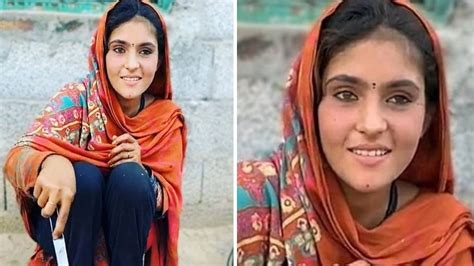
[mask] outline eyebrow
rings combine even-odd
[[[332,82],[337,81],[349,83],[357,85],[368,85],[366,82],[361,79],[357,77],[352,76],[345,74],[339,74],[341,75],[337,75],[331,78],[325,82],[325,87]]]
[[[402,80],[389,81],[391,82],[384,83],[384,86],[388,88],[392,88],[407,87],[413,87],[420,91],[420,89],[413,81],[406,79],[400,79]]]
[[[325,82],[324,87],[325,87],[330,83],[336,81],[344,82],[356,85],[362,85],[368,87],[368,83],[365,81],[357,77],[345,74],[340,74],[342,75],[337,75],[331,78]],[[381,84],[382,86],[383,87],[390,88],[409,87],[413,87],[420,91],[420,88],[412,81],[408,79],[401,79],[399,80],[395,80],[387,82]]]
[[[109,42],[109,46],[115,43],[121,44],[126,46],[130,46],[131,45],[127,42],[123,40],[117,39]],[[156,45],[150,42],[143,42],[145,43],[141,43],[136,46],[142,47],[145,46],[149,46],[156,47]]]

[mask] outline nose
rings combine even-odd
[[[359,115],[356,126],[356,130],[361,133],[369,137],[379,136],[380,134],[388,129],[388,124],[386,119],[381,108],[378,103],[370,103],[366,102],[366,103],[362,105],[360,110]]]
[[[138,68],[139,66],[139,62],[137,56],[133,53],[129,53],[127,57],[127,60],[125,64],[125,68],[130,71],[132,71]]]

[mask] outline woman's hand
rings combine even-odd
[[[130,134],[126,133],[117,137],[114,135],[112,144],[115,146],[109,155],[109,160],[108,164],[110,167],[114,167],[120,164],[127,162],[136,162],[143,166],[141,160],[141,148],[137,141]]]
[[[73,201],[76,191],[75,173],[72,163],[65,157],[58,155],[50,155],[43,161],[42,166],[34,187],[33,195],[37,202],[38,206],[42,208],[41,214],[44,218],[48,218],[54,214],[59,205],[59,213],[53,233],[53,238],[55,239],[59,238],[62,234],[66,225],[71,205]]]

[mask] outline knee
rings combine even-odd
[[[98,167],[89,163],[80,161],[82,162],[75,162],[73,165],[75,171],[76,185],[76,190],[75,201],[82,200],[98,200],[102,198],[102,193],[104,185],[103,175],[102,174]]]
[[[120,198],[127,199],[127,201],[132,203],[143,204],[143,201],[146,201],[152,199],[154,200],[154,193],[149,180],[148,174],[139,164],[132,162],[127,162],[117,166],[112,170],[108,179],[108,190],[112,193],[119,195]]]

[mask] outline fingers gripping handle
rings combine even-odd
[[[69,266],[67,254],[65,241],[64,234],[60,234],[62,235],[57,239],[53,239],[53,243],[56,256],[57,264],[59,266]],[[50,216],[49,220],[51,231],[52,234],[54,230],[52,218]],[[57,209],[56,208],[56,213],[58,213]]]

